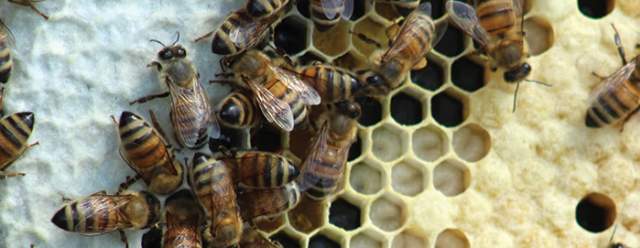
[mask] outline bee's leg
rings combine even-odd
[[[620,130],[618,131],[622,132],[624,131],[624,127],[627,121],[633,116],[640,110],[640,108],[636,108],[636,109],[626,116],[620,123]]]
[[[154,67],[155,65],[156,70],[160,71],[161,69],[162,71],[162,66],[159,62],[155,61],[150,62],[152,63],[147,64],[147,67]]]
[[[195,39],[194,42],[198,42],[202,41],[202,40],[207,38],[211,36],[216,31],[213,31],[209,32]]]
[[[36,1],[32,0],[8,0],[9,2],[20,5],[29,7],[39,15],[45,19],[46,20],[50,19],[49,18],[49,17],[36,8],[34,4]]]
[[[125,248],[129,248],[129,246],[126,235],[123,230],[118,230],[118,231],[120,235],[121,241],[125,244]]]
[[[62,193],[58,192],[58,193],[60,196],[63,203],[68,203],[72,201],[73,200],[67,197]]]
[[[91,196],[98,196],[105,195],[107,194],[105,190],[101,190],[103,191],[94,192],[96,193],[91,194]]]
[[[153,126],[165,140],[166,142],[167,140],[167,146],[171,147],[171,144],[169,144],[166,134],[160,125],[156,115],[154,111],[153,110],[149,110],[149,114],[151,118],[151,121]]]
[[[150,95],[134,100],[128,103],[131,105],[138,103],[142,103],[158,98],[168,97],[170,93],[168,91],[162,93]]]
[[[279,153],[290,161],[294,164],[296,165],[300,165],[302,163],[302,159],[299,158],[294,154],[290,151],[288,150],[282,150],[284,151],[280,151]]]
[[[141,175],[137,174],[133,177],[129,176],[126,177],[125,182],[124,182],[120,184],[117,192],[116,193],[116,194],[120,194],[124,191],[126,190],[133,184],[140,179],[141,179]]]
[[[604,76],[603,76],[595,72],[590,73],[595,77],[596,77],[602,81],[603,81],[608,77]]]
[[[611,24],[611,25],[614,30],[614,42],[616,46],[620,57],[621,57],[623,65],[626,65],[627,63],[626,57],[625,53],[624,48],[621,43],[621,39],[618,31],[614,24]]]
[[[5,115],[4,110],[3,99],[4,101],[4,90],[5,90],[4,86],[1,86],[0,91],[0,116],[4,116]]]
[[[423,57],[423,58],[411,68],[414,70],[418,70],[422,69],[426,67],[428,62],[426,58]]]
[[[5,179],[11,177],[23,176],[27,175],[25,173],[17,172],[12,172],[0,171],[0,179]]]

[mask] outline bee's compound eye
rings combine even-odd
[[[177,56],[180,57],[186,57],[186,53],[187,54],[185,49],[181,47],[177,49]]]
[[[169,49],[163,49],[159,54],[160,59],[164,60],[168,60],[173,58],[173,52]]]

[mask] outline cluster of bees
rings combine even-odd
[[[65,205],[50,219],[56,226],[67,231],[85,234],[101,234],[117,230],[128,248],[124,229],[160,228],[164,231],[162,242],[164,247],[281,247],[257,231],[253,225],[256,220],[280,215],[296,206],[303,194],[313,200],[322,201],[335,192],[343,175],[349,148],[355,139],[360,107],[353,99],[358,96],[384,95],[401,84],[411,70],[426,66],[426,55],[444,34],[445,27],[437,27],[431,16],[431,4],[413,0],[388,1],[401,13],[408,13],[391,27],[389,43],[386,47],[363,34],[355,33],[360,39],[380,47],[380,54],[374,56],[368,69],[356,72],[319,62],[300,67],[278,49],[267,45],[273,25],[279,21],[293,0],[247,0],[245,6],[229,14],[218,29],[196,40],[200,41],[213,35],[211,46],[213,53],[224,56],[220,61],[222,71],[212,83],[231,84],[233,91],[215,106],[211,104],[194,65],[189,59],[185,48],[178,44],[179,37],[169,45],[157,40],[150,40],[163,46],[155,60],[147,66],[157,69],[159,80],[167,86],[168,91],[134,100],[130,104],[138,104],[162,97],[170,97],[170,118],[177,147],[173,146],[160,126],[154,113],[150,111],[151,123],[135,113],[123,111],[118,120],[112,116],[118,131],[120,155],[136,174],[122,183],[115,194],[99,192],[78,200],[65,199]],[[515,111],[518,83],[525,81],[547,84],[527,78],[533,68],[526,62],[528,56],[523,37],[523,0],[485,0],[472,6],[464,2],[447,1],[446,8],[450,22],[472,37],[479,46],[478,53],[488,60],[493,70],[502,69],[505,83],[516,83],[513,106]],[[615,41],[624,66],[604,79],[602,89],[597,92],[584,120],[587,127],[601,127],[629,117],[640,106],[638,56],[627,62],[617,30]],[[306,157],[299,163],[285,154],[235,148],[218,145],[223,137],[220,126],[237,129],[252,129],[267,124],[288,132],[296,128],[311,130],[315,134],[309,145]],[[17,172],[5,172],[6,168],[31,146],[27,142],[35,121],[32,112],[19,112],[0,119],[0,177],[25,175]],[[354,0],[309,0],[310,16],[319,32],[328,30],[342,19],[349,19],[354,10]],[[5,28],[0,40],[0,82],[3,87],[9,80],[12,64],[8,43],[10,32]],[[208,143],[213,154],[196,152],[190,160],[179,161],[175,152],[184,149],[199,149]],[[128,191],[129,186],[141,179],[149,191]],[[47,19],[29,0],[9,0],[29,7]],[[163,205],[154,194],[170,195]],[[183,177],[187,177],[188,189],[182,189]],[[624,247],[623,243],[611,243],[610,247]]]

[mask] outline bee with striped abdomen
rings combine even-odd
[[[218,160],[202,153],[196,153],[193,157],[189,183],[194,192],[199,203],[204,210],[207,223],[203,235],[204,239],[210,246],[217,247],[229,247],[238,243],[242,235],[243,224],[237,202],[235,187],[232,175],[232,170],[228,168],[224,161]]]
[[[357,103],[344,101],[336,104],[330,107],[328,117],[321,129],[317,133],[314,141],[309,148],[309,151],[301,167],[300,176],[295,180],[299,185],[301,191],[311,198],[317,200],[321,200],[332,194],[336,190],[344,172],[350,147],[356,138],[357,132],[357,119],[360,114],[360,108]]]
[[[350,99],[361,93],[363,89],[367,86],[354,74],[338,67],[317,63],[312,65],[306,66],[301,69],[299,75],[309,85],[314,88],[320,97],[323,104],[333,103]]]
[[[294,181],[287,184],[282,187],[270,189],[255,189],[239,190],[238,197],[238,204],[239,204],[242,217],[245,221],[253,221],[260,218],[271,218],[279,215],[295,207],[300,202],[300,191],[297,183]]]
[[[145,191],[138,192],[125,192],[114,195],[108,195],[104,192],[98,192],[79,200],[67,202],[64,206],[55,213],[51,220],[51,222],[61,229],[71,232],[75,232],[88,235],[108,233],[114,231],[119,231],[122,239],[127,248],[128,244],[123,230],[128,229],[133,229],[137,230],[151,227],[159,222],[161,213],[161,205],[157,198],[150,193]]]
[[[170,196],[165,202],[165,215],[166,229],[163,236],[163,248],[183,248],[187,247],[194,248],[201,248],[202,246],[200,228],[204,215],[201,208],[195,200],[194,196],[189,190],[183,189]]]
[[[49,17],[36,8],[34,4],[35,2],[39,2],[41,1],[31,0],[7,0],[10,2],[15,4],[20,5],[31,8],[31,9],[46,20],[50,19],[49,18]]]
[[[234,91],[228,95],[216,106],[215,111],[218,121],[224,126],[237,129],[250,128],[257,126],[260,122],[261,118],[252,99],[245,93],[241,91]]]
[[[622,47],[620,37],[614,25],[615,36],[614,40],[623,62],[623,66],[611,75],[605,78],[593,96],[586,114],[585,123],[586,127],[595,128],[626,121],[640,106],[640,56],[636,56],[632,60],[627,62],[626,56]]]
[[[269,152],[255,151],[240,151],[233,154],[224,156],[219,159],[225,162],[231,169],[234,181],[243,187],[248,188],[274,188],[281,187],[293,180],[299,175],[299,171],[288,159],[281,155]]]
[[[141,117],[128,111],[123,111],[120,117],[119,122],[112,116],[114,122],[118,128],[119,138],[119,151],[122,158],[144,181],[151,192],[159,194],[168,194],[174,191],[182,184],[183,172],[183,165],[177,160],[162,134]]]
[[[449,0],[445,6],[452,22],[470,36],[480,45],[480,52],[488,56],[495,71],[498,67],[504,70],[503,78],[506,83],[516,83],[516,89],[514,94],[513,109],[515,112],[517,95],[519,84],[523,80],[549,86],[545,83],[533,80],[526,79],[532,70],[531,66],[527,63],[528,53],[526,50],[523,37],[524,33],[523,26],[523,0],[491,0],[480,3],[476,9],[466,3]]]
[[[334,26],[342,19],[349,20],[353,14],[354,6],[354,0],[310,0],[309,9],[310,7],[310,14],[311,18],[318,30],[323,31],[328,29]]]
[[[250,15],[255,18],[266,18],[271,16],[279,12],[284,7],[288,4],[289,0],[247,0],[245,8]]]
[[[261,110],[263,115],[267,121],[274,124],[285,131],[289,131],[293,130],[294,126],[304,121],[308,113],[307,105],[318,105],[321,100],[317,92],[303,81],[293,69],[284,68],[283,65],[276,64],[267,54],[257,50],[250,50],[239,55],[231,60],[225,62],[224,66],[230,68],[233,73],[229,73],[237,78],[233,84],[250,91]]]
[[[155,98],[162,97],[171,96],[171,106],[170,117],[176,139],[183,146],[189,148],[198,148],[203,146],[208,141],[207,136],[217,138],[220,133],[220,129],[216,120],[215,115],[212,115],[210,104],[205,90],[198,80],[199,76],[194,65],[187,57],[186,49],[177,43],[179,39],[179,32],[178,37],[174,43],[168,46],[156,40],[151,40],[164,46],[158,53],[158,61],[154,61],[148,66],[155,66],[159,73],[159,80],[165,84],[170,91],[159,94],[147,96],[131,102],[131,104],[138,103],[142,103]]]
[[[33,112],[19,112],[5,117],[0,120],[0,179],[8,177],[20,176],[24,176],[24,173],[16,172],[10,172],[4,171],[15,161],[28,149],[38,144],[37,142],[31,145],[27,144],[28,139],[32,132],[35,122],[35,118]]]

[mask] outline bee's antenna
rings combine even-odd
[[[519,80],[516,84],[516,88],[514,94],[513,102],[512,113],[514,113],[516,109],[517,100],[517,96],[519,89],[520,85],[520,81]]]
[[[180,34],[178,30],[176,33],[176,39],[172,44],[172,46],[176,44],[177,44],[177,43],[180,39]]]
[[[159,44],[163,46],[164,47],[166,47],[166,45],[161,42],[160,41],[155,39],[152,39],[148,41],[153,42],[154,42]]]
[[[541,81],[526,79],[527,82],[535,83],[548,87],[552,87],[552,85]]]
[[[618,225],[617,223],[614,227],[614,228],[608,243],[611,244],[612,244],[613,239],[615,234],[617,230]]]

